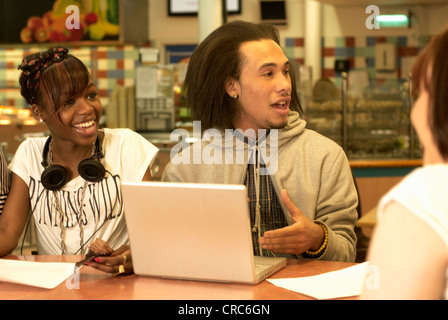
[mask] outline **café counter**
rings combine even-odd
[[[355,179],[361,205],[361,217],[369,215],[367,224],[357,225],[360,227],[374,227],[376,218],[375,213],[375,209],[382,196],[386,194],[389,190],[402,180],[405,176],[415,169],[422,166],[422,159],[384,159],[382,160],[350,160],[349,162]]]

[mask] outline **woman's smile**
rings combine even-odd
[[[96,132],[96,124],[95,120],[91,120],[89,121],[82,122],[74,125],[73,126],[76,130],[78,132],[85,135],[90,135]]]

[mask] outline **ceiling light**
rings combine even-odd
[[[410,27],[410,13],[409,15],[401,14],[386,14],[382,15],[378,15],[376,18],[380,25],[380,28],[406,27]]]

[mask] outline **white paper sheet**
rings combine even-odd
[[[268,279],[268,281],[277,286],[319,299],[329,299],[356,296],[361,294],[368,267],[368,263],[366,262],[340,270],[313,276],[297,278],[272,279]]]
[[[62,263],[40,262],[21,261],[15,260],[0,259],[0,282],[8,282],[50,289],[54,288],[71,276],[73,276],[74,272],[75,263]]]

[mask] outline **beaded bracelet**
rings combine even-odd
[[[314,251],[310,250],[306,250],[304,254],[307,256],[314,258],[318,257],[321,255],[322,255],[326,248],[328,243],[328,231],[326,226],[322,223],[318,221],[313,221],[321,227],[324,233],[324,240],[321,246],[318,250]]]

